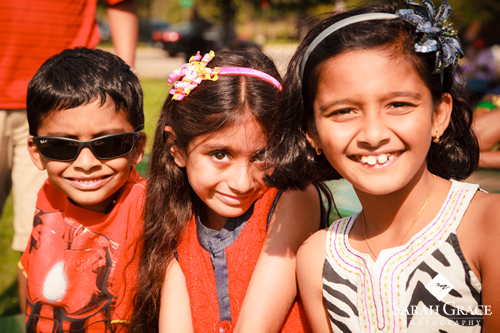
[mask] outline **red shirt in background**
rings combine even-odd
[[[26,109],[26,95],[28,83],[42,64],[49,58],[65,49],[80,46],[93,48],[100,42],[98,28],[95,19],[97,0],[9,0],[0,2],[0,109]],[[113,5],[124,0],[105,0],[106,4]]]

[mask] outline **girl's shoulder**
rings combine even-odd
[[[287,243],[292,243],[295,250],[302,244],[307,237],[319,229],[321,216],[319,196],[314,186],[310,185],[303,191],[284,191],[279,199],[271,218],[268,231],[268,239],[285,237]]]
[[[475,195],[469,206],[467,214],[468,218],[474,220],[477,226],[481,226],[485,227],[491,231],[494,230],[500,230],[500,194],[496,194],[488,193],[482,191],[478,191]]]
[[[326,252],[326,245],[325,245],[328,232],[329,232],[330,227],[328,227],[323,229],[319,230],[314,233],[302,244],[301,249],[302,251],[302,248],[309,249],[324,249],[322,250]]]
[[[487,241],[493,235],[500,235],[500,194],[491,194],[478,189],[475,193],[466,211],[460,226],[461,232],[467,238],[473,239],[477,242],[479,247],[483,247],[484,245],[488,245]]]
[[[459,238],[460,246],[467,260],[475,273],[482,277],[485,271],[489,270],[489,266],[488,262],[494,262],[497,266],[498,255],[500,255],[500,243],[497,238],[500,233],[500,194],[493,194],[477,191],[474,196],[464,216],[457,233]]]
[[[498,282],[500,278],[500,265],[498,265],[498,259],[500,255],[500,243],[499,239],[500,231],[500,194],[491,194],[478,191],[475,195],[465,215],[466,223],[462,232],[462,240],[459,235],[460,245],[469,264],[474,264],[472,268],[480,280],[482,287],[481,291],[483,304],[489,306],[492,313],[497,315],[485,316],[483,326],[483,331],[495,331],[500,323],[500,316],[498,316],[500,305],[500,290],[498,287]]]
[[[316,227],[312,228],[310,232],[312,233],[318,230],[317,223],[320,218],[320,199],[318,193],[313,185],[310,185],[303,190],[291,190],[282,192],[276,205],[271,222],[271,223],[279,216],[287,216],[285,223],[286,222],[289,228],[291,227],[290,223],[308,224]]]
[[[297,254],[297,267],[298,271],[302,272],[302,275],[307,275],[311,274],[315,275],[323,270],[323,264],[326,257],[326,241],[328,232],[328,228],[325,228],[318,231],[311,235],[301,246]]]

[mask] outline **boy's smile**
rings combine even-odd
[[[135,148],[129,154],[113,159],[101,160],[95,157],[88,147],[84,147],[74,161],[66,162],[55,161],[44,158],[40,155],[32,139],[28,139],[29,149],[33,160],[39,169],[47,169],[49,179],[56,187],[78,205],[84,208],[104,213],[115,198],[118,191],[128,179],[131,169],[131,165],[137,164],[141,161],[144,150],[145,136],[141,135],[137,140]],[[111,98],[107,98],[106,103],[102,106],[99,98],[88,104],[71,109],[56,111],[43,120],[38,130],[37,136],[50,136],[68,138],[84,141],[111,134],[133,132],[134,128],[127,119],[124,112],[117,112]]]

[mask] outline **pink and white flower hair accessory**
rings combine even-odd
[[[207,68],[206,65],[213,59],[215,55],[213,51],[209,51],[202,59],[199,50],[196,55],[190,58],[189,62],[182,65],[180,69],[174,70],[169,76],[168,84],[174,83],[174,88],[169,91],[173,95],[172,99],[181,100],[186,96],[204,80],[216,81],[220,75],[242,75],[256,77],[261,79],[273,85],[280,91],[282,90],[282,86],[278,80],[270,75],[261,71],[250,68],[240,67],[223,67]],[[179,82],[178,80],[182,78]]]
[[[169,91],[173,95],[172,99],[181,100],[186,96],[203,80],[209,80],[216,81],[218,77],[219,68],[212,69],[205,66],[214,58],[214,52],[210,50],[202,59],[199,50],[196,55],[190,58],[189,62],[182,65],[180,69],[175,70],[169,75],[168,84],[172,84],[174,82],[174,88]],[[182,81],[178,81],[181,77]]]

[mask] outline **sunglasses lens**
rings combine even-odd
[[[124,134],[110,137],[106,137],[100,140],[92,141],[92,148],[97,158],[104,159],[109,159],[124,155],[128,153],[133,149],[135,138],[134,134]]]
[[[137,137],[137,133],[122,133],[124,134],[112,135],[89,141],[77,141],[61,138],[41,137],[37,138],[37,145],[41,154],[46,158],[58,161],[72,161],[77,158],[80,146],[85,147],[91,147],[91,149],[96,158],[101,159],[112,159],[126,154],[132,151]]]
[[[71,160],[75,158],[78,151],[78,143],[61,139],[48,138],[39,140],[39,144],[38,147],[42,156],[50,159],[59,160]]]

